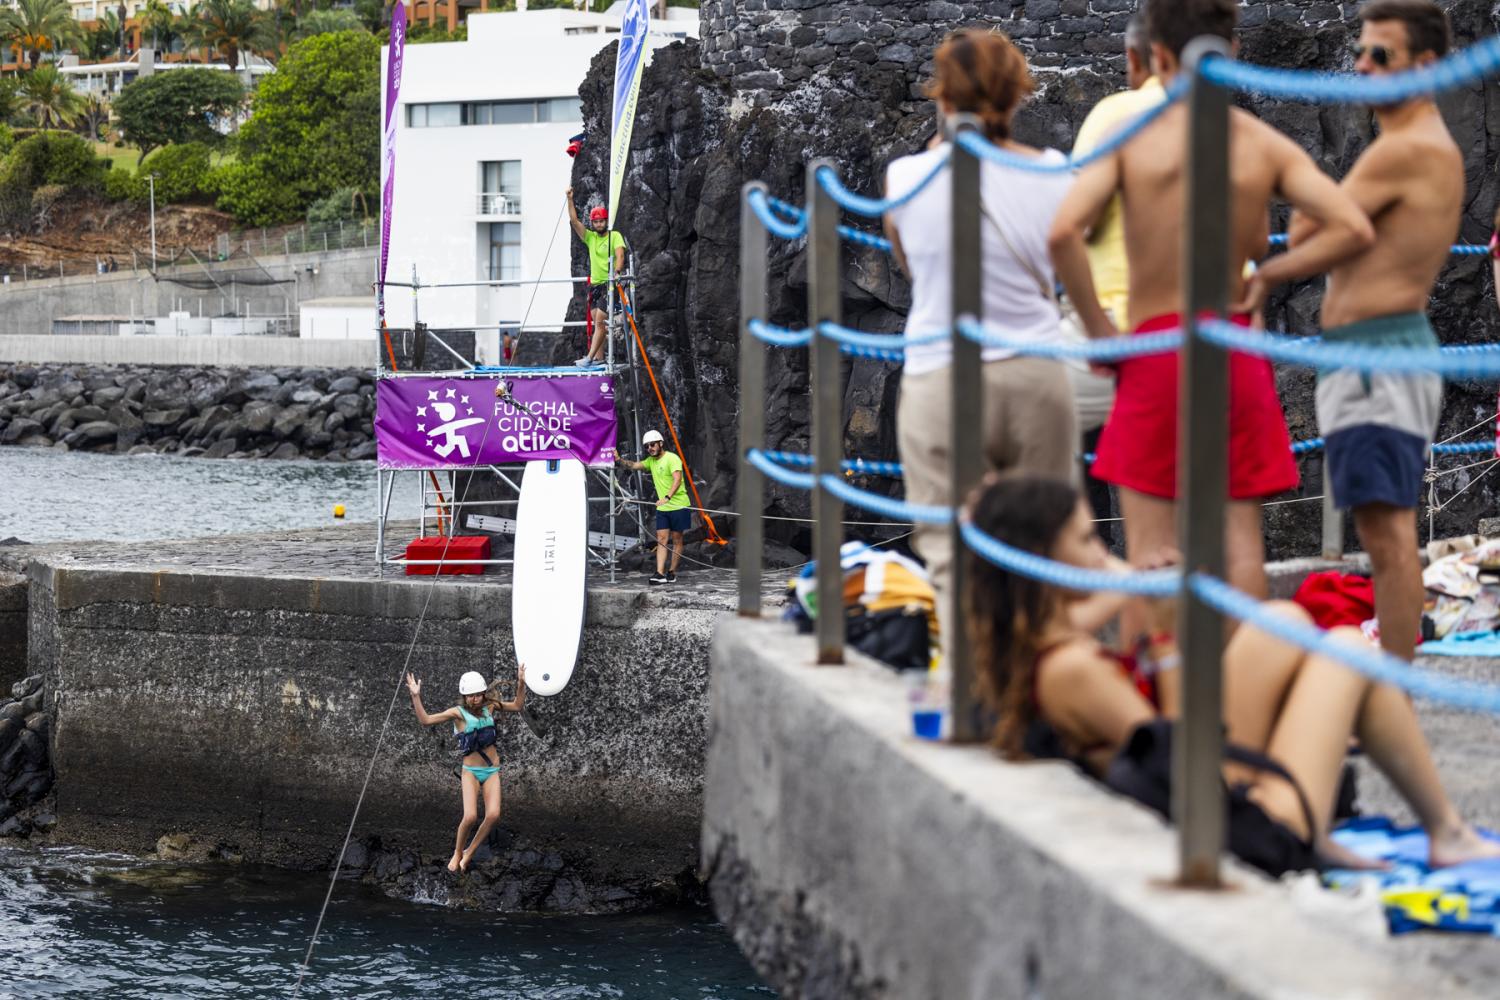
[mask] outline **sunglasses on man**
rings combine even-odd
[[[1367,53],[1375,65],[1382,68],[1387,67],[1391,60],[1391,51],[1383,45],[1376,45],[1366,46],[1359,44],[1354,44],[1351,50],[1356,61]]]

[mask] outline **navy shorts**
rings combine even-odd
[[[656,531],[666,530],[678,533],[685,533],[690,527],[691,516],[687,507],[678,510],[668,511],[658,510],[656,514]]]
[[[590,311],[596,309],[606,312],[608,304],[607,289],[607,284],[589,284],[587,288],[587,299],[586,308]]]

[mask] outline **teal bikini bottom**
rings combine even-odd
[[[463,765],[464,769],[474,775],[482,786],[491,777],[500,771],[500,766],[477,766]]]

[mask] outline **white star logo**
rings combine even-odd
[[[464,395],[460,397],[460,401],[464,404],[469,404],[469,396]]]
[[[473,415],[474,411],[472,407],[466,407],[466,415],[471,416]]]
[[[418,423],[416,429],[420,432],[426,430],[425,424]]]
[[[430,438],[426,439],[426,443],[429,448],[434,447],[434,440]]]
[[[438,399],[438,395],[436,390],[428,390],[428,399],[434,401]]]
[[[456,390],[452,388],[446,388],[446,398],[450,399],[455,398],[456,394]]]
[[[416,407],[416,415],[420,417],[426,416],[427,407],[422,406]]]

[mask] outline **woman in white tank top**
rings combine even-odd
[[[1066,172],[1042,173],[981,162],[981,204],[958,208],[981,214],[983,319],[988,328],[1016,342],[1054,343],[1062,339],[1047,240],[1053,217],[1073,178]],[[1064,364],[986,346],[983,350],[983,444],[986,466],[997,471],[1017,471],[1069,480],[1075,478],[1077,438],[1072,387]],[[949,36],[934,54],[935,74],[928,91],[943,116],[970,112],[982,121],[987,139],[1017,156],[1061,164],[1065,157],[1055,150],[1038,150],[1013,141],[1010,132],[1013,113],[1034,87],[1024,56],[1003,33],[963,29]],[[941,339],[906,347],[898,415],[898,442],[909,502],[949,506],[950,341]],[[951,186],[945,173],[884,217],[898,262],[912,280],[913,298],[905,333],[917,339],[952,327]],[[957,622],[948,621],[952,554],[947,528],[918,524],[913,545],[926,562],[937,593],[943,646]],[[886,173],[886,195],[894,198],[915,189],[947,153],[947,144],[936,139],[927,151],[891,162]]]

